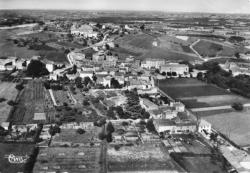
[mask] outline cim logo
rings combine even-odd
[[[17,156],[13,154],[8,154],[10,155],[6,155],[5,158],[7,158],[9,162],[9,163],[14,164],[21,164],[26,163],[29,157],[27,155],[23,156]]]

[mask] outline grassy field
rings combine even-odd
[[[210,116],[202,117],[211,123],[213,127],[231,139],[232,141],[241,146],[250,146],[250,125],[249,127],[250,119],[250,111],[248,110],[246,111],[241,112],[237,112],[225,113],[217,114]]]
[[[12,107],[7,104],[8,100],[15,100],[16,97],[18,92],[17,89],[15,89],[16,84],[14,83],[4,82],[0,82],[0,98],[4,98],[7,100],[0,103],[0,123],[3,122],[7,121],[11,108]]]
[[[217,161],[213,163],[211,161],[211,156],[200,156],[196,155],[198,156],[180,156],[176,157],[176,161],[188,172],[193,173],[225,173],[228,171],[223,170],[221,162]]]
[[[188,45],[188,44],[174,37],[160,36],[161,37],[152,36],[148,34],[142,33],[139,34],[136,34],[126,35],[117,39],[115,42],[119,45],[119,49],[116,49],[119,55],[121,54],[122,56],[126,55],[139,56],[141,60],[142,59],[149,58],[153,58],[151,57],[175,61],[184,61],[182,60],[192,61],[199,60],[196,55],[195,55],[189,50]],[[154,47],[152,44],[155,40],[159,43],[159,47]]]
[[[160,81],[160,88],[170,96],[175,99],[178,100],[182,101],[187,107],[188,108],[195,108],[210,107],[219,106],[232,105],[232,103],[238,102],[242,103],[246,103],[250,102],[249,99],[244,98],[240,96],[234,94],[226,90],[220,88],[211,84],[207,84],[203,82],[199,81],[195,79],[165,79],[167,80]]]
[[[164,171],[176,171],[176,170],[180,171],[182,169],[174,162],[173,162],[171,158],[165,150],[161,143],[158,146],[150,144],[143,144],[145,145],[135,146],[122,146],[119,150],[115,150],[113,147],[109,147],[107,153],[108,167],[108,171],[111,172],[119,171],[121,170],[125,172],[128,171],[155,171],[159,170]]]
[[[194,48],[201,56],[206,57],[224,56],[234,56],[235,52],[236,54],[236,49],[234,47],[226,45],[227,44],[213,42],[206,40],[201,40],[201,41],[197,43],[194,47]]]
[[[40,56],[44,57],[49,60],[53,60],[59,62],[67,62],[66,56],[65,55],[62,50],[48,50],[50,51],[44,50],[33,50],[29,49],[26,47],[19,47],[14,44],[13,41],[9,40],[10,38],[15,37],[20,37],[16,35],[20,32],[24,32],[19,30],[13,29],[15,30],[0,30],[0,39],[1,37],[0,44],[0,56],[17,56],[19,57],[28,59],[34,56]],[[48,34],[38,33],[34,34],[26,35],[28,36],[34,36],[41,37],[46,40],[48,36]]]
[[[34,146],[33,144],[14,144],[4,143],[0,143],[0,172],[5,173],[11,173],[24,172],[24,163],[16,164],[12,164],[8,161],[8,157],[11,153],[12,154],[16,156],[23,156],[30,155]]]

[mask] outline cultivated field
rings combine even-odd
[[[224,113],[212,115],[213,116],[202,117],[211,123],[213,127],[231,139],[232,141],[241,146],[250,146],[250,125],[249,127],[250,121],[250,112],[248,109],[247,111],[239,112]]]
[[[215,172],[221,173],[225,173],[228,171],[223,170],[222,163],[218,161],[214,161],[212,164],[213,157],[212,159],[211,156],[201,156],[197,155],[191,156],[181,156],[181,154],[176,157],[175,155],[175,159],[187,172],[196,173],[217,173]]]
[[[165,79],[167,80],[160,81],[160,86],[161,90],[165,92],[174,99],[182,101],[187,107],[188,108],[195,108],[212,107],[221,106],[232,105],[232,103],[238,102],[242,103],[246,103],[250,102],[249,100],[242,97],[234,94],[228,91],[211,84],[207,84],[203,82],[199,81],[195,79]]]
[[[181,170],[178,165],[174,162],[172,160],[161,143],[159,146],[147,144],[144,145],[136,146],[123,146],[117,150],[116,151],[113,147],[109,147],[107,153],[108,167],[108,171],[113,172],[123,170],[124,172],[132,170],[135,171],[169,171]]]
[[[0,143],[0,172],[5,173],[9,173],[24,172],[24,163],[10,163],[8,159],[8,156],[11,154],[18,157],[19,156],[25,156],[22,158],[25,158],[26,154],[28,157],[31,153],[34,146],[33,144],[14,144],[4,143]]]
[[[0,98],[2,98],[6,99],[6,100],[0,103],[0,123],[7,121],[11,108],[7,103],[10,99],[11,100],[15,101],[15,99],[18,93],[17,89],[15,89],[16,83],[2,82],[0,84]]]
[[[29,81],[27,85],[22,92],[17,101],[18,103],[15,107],[14,111],[12,113],[9,118],[9,121],[15,123],[34,123],[33,117],[34,119],[34,113],[41,113],[45,112],[44,105],[45,107],[45,90],[42,82],[38,80],[32,80],[34,81]]]

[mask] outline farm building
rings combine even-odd
[[[158,133],[162,132],[166,132],[172,134],[187,134],[191,132],[195,132],[196,130],[196,123],[194,122],[176,122],[172,120],[164,119],[165,120],[160,119],[162,120],[154,120],[154,124],[156,129]]]
[[[149,100],[145,98],[140,98],[140,104],[142,107],[143,108],[147,111],[154,110],[158,109],[158,106]]]
[[[151,110],[149,111],[150,115],[153,119],[172,119],[178,116],[177,115],[178,112],[172,107],[164,106],[166,107],[161,107],[157,109]]]
[[[144,68],[150,69],[151,68],[155,68],[159,69],[161,66],[165,65],[165,60],[159,59],[148,59],[141,62],[141,67]]]
[[[203,119],[202,119],[199,121],[198,132],[205,136],[209,135],[210,134],[212,130],[212,126],[211,123],[210,123]]]
[[[189,68],[188,66],[184,64],[173,63],[169,63],[165,65],[162,65],[160,68],[160,72],[163,73],[163,72],[167,73],[171,73],[175,72],[178,75],[187,75],[189,72]]]
[[[93,30],[93,27],[85,24],[86,25],[80,25],[82,26],[78,27],[75,25],[74,24],[71,28],[71,34],[77,36],[85,37],[86,38],[90,38],[88,37],[93,38],[91,37],[96,38],[98,34],[98,33]]]

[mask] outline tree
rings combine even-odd
[[[104,132],[100,132],[98,135],[98,137],[100,140],[104,140],[106,138],[106,134]]]
[[[240,54],[241,53],[237,52],[236,51],[235,56],[237,59],[240,59]]]
[[[199,80],[203,80],[203,73],[201,72],[200,71],[197,75],[197,79]]]
[[[109,117],[113,119],[116,119],[116,117],[114,113],[114,109],[110,109],[112,108],[108,109],[107,113],[107,117]]]
[[[78,134],[84,134],[85,132],[85,130],[81,128],[78,128],[77,131]]]
[[[233,103],[232,108],[233,108],[237,111],[242,111],[244,108],[242,103]]]
[[[83,82],[83,83],[86,87],[91,81],[92,80],[88,77],[84,77]]]
[[[82,82],[82,78],[80,77],[76,77],[75,82],[77,88],[83,88]]]
[[[106,139],[108,143],[112,142],[113,138],[112,140],[112,133],[109,133],[106,135]]]
[[[162,72],[161,75],[166,76],[167,75],[166,72]]]
[[[97,78],[95,74],[94,74],[92,77],[93,80],[96,84]]]
[[[21,84],[17,84],[15,88],[19,91],[22,91],[20,90],[24,89],[24,87],[22,83]]]
[[[111,78],[111,86],[114,88],[121,88],[120,84],[119,84],[118,80],[114,79],[116,78]]]
[[[40,77],[46,75],[50,74],[49,73],[44,63],[38,60],[31,60],[31,61],[28,66],[27,69],[26,73],[27,73],[28,76],[35,77]]]
[[[89,106],[90,104],[88,100],[86,99],[83,100],[83,105],[85,106]]]
[[[110,121],[107,125],[106,129],[108,133],[113,133],[115,130],[112,123]]]
[[[15,106],[17,103],[12,100],[10,100],[6,103],[11,106]]]
[[[49,129],[49,133],[52,137],[53,136],[57,133],[60,133],[61,131],[60,127],[57,125],[53,126],[51,125]]]
[[[156,131],[155,127],[153,123],[153,120],[151,119],[149,119],[146,124],[146,128],[147,128],[149,132],[155,132]]]

